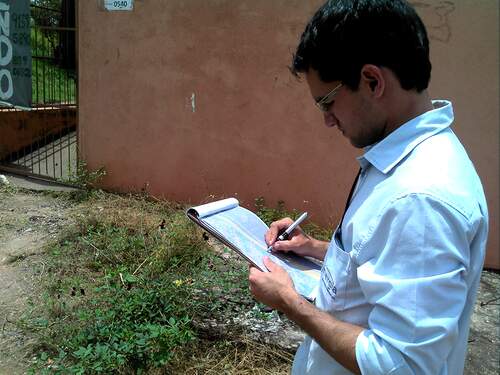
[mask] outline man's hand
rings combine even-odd
[[[279,310],[286,314],[288,318],[294,321],[320,344],[323,349],[348,369],[359,375],[360,373],[355,354],[355,345],[357,337],[364,328],[342,322],[325,312],[318,309],[308,302],[295,291],[292,280],[284,269],[271,261],[267,256],[263,261],[269,272],[263,272],[251,265],[249,274],[250,290],[256,299],[274,309]]]
[[[295,299],[300,298],[294,287],[293,282],[288,274],[284,269],[273,262],[268,257],[264,257],[264,264],[270,272],[263,272],[254,267],[250,267],[249,279],[250,285],[250,289],[255,298],[259,301],[274,309],[284,311],[289,304]]]
[[[276,241],[276,238],[293,223],[292,219],[287,217],[274,222],[270,226],[269,230],[265,233],[265,240],[268,246],[273,245],[273,251],[286,252],[292,251],[298,255],[312,257],[323,261],[328,246],[327,242],[320,241],[305,235],[301,228],[297,227],[291,234],[288,240],[280,241]]]

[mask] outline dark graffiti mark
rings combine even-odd
[[[456,8],[455,3],[451,1],[414,0],[416,1],[409,1],[414,7],[423,20],[426,25],[430,39],[440,41],[444,43],[448,43],[452,36],[452,32],[449,20],[449,16]]]

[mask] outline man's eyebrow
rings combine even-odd
[[[315,102],[318,103],[326,97],[324,96],[317,96],[319,97],[314,97]]]

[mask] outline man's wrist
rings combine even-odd
[[[310,256],[317,259],[322,260],[323,260],[326,254],[328,247],[329,243],[324,241],[322,241],[312,238],[310,238],[310,246],[311,252]]]
[[[292,320],[294,320],[303,310],[305,304],[309,304],[309,302],[299,294],[293,288],[292,290],[288,290],[283,298],[283,304],[280,310]]]
[[[300,295],[290,296],[286,301],[283,311],[287,317],[298,325],[310,336],[331,356],[343,366],[357,374],[361,373],[357,363],[355,350],[357,339],[360,334],[365,328],[340,321],[331,315],[319,309]]]

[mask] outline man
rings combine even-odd
[[[323,112],[326,126],[338,128],[354,147],[364,148],[364,155],[358,159],[361,169],[342,220],[329,244],[305,236],[300,229],[294,231],[291,240],[275,242],[278,232],[290,225],[291,219],[283,219],[272,224],[265,240],[277,251],[289,251],[323,260],[322,275],[315,304],[309,303],[296,292],[286,272],[267,258],[265,263],[270,272],[263,272],[251,267],[249,278],[251,291],[258,300],[283,312],[307,332],[308,336],[296,354],[292,370],[293,374],[459,374],[463,371],[470,317],[473,309],[484,257],[488,223],[486,202],[480,181],[465,151],[450,127],[453,121],[452,103],[445,101],[431,101],[427,91],[431,68],[427,35],[423,24],[411,6],[403,0],[330,0],[320,8],[306,27],[294,57],[292,69],[296,75],[304,74],[316,104]]]

